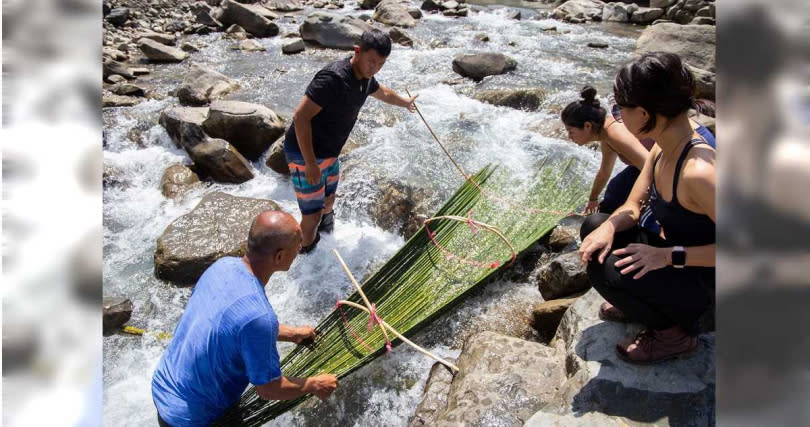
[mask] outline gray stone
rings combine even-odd
[[[399,0],[382,0],[377,4],[373,15],[373,19],[381,23],[388,25],[409,28],[416,26],[416,21],[410,14],[405,4],[399,2]]]
[[[663,16],[665,12],[664,9],[652,8],[641,7],[631,15],[631,22],[642,24],[648,24]]]
[[[102,55],[106,58],[110,58],[116,61],[126,61],[129,57],[127,54],[119,50],[107,47],[102,48]]]
[[[602,49],[608,48],[610,46],[606,43],[598,42],[590,42],[586,45],[591,48]]]
[[[586,270],[580,261],[578,252],[570,252],[570,253],[559,255],[550,262],[533,273],[533,280],[537,283],[541,294],[545,300],[550,300],[570,295],[588,289],[590,285]]]
[[[184,51],[190,53],[199,52],[199,49],[195,46],[189,43],[186,42],[181,45],[180,49]]]
[[[204,131],[210,136],[227,140],[244,156],[253,161],[258,160],[261,156],[285,131],[285,122],[270,109],[262,105],[238,101],[213,101],[210,107],[208,116],[202,125]]]
[[[124,82],[120,82],[110,87],[110,91],[118,95],[126,96],[130,96],[141,97],[145,96],[145,91],[143,88],[136,85]]]
[[[197,64],[192,64],[180,87],[177,90],[177,95],[181,104],[186,105],[204,105],[209,103],[214,100],[221,98],[240,88],[239,84],[234,80],[220,73]]]
[[[440,4],[440,9],[445,10],[449,10],[458,9],[459,7],[459,3],[453,0],[450,0]]]
[[[571,414],[561,415],[540,411],[527,420],[523,427],[543,427],[554,426],[577,427],[589,427],[593,426],[606,427],[627,427],[656,426],[660,423],[648,424],[650,423],[640,423],[627,418],[607,415],[599,412],[591,412],[575,415]]]
[[[302,39],[297,36],[284,42],[282,46],[282,52],[285,54],[294,54],[302,52],[305,50],[305,45]]]
[[[414,234],[422,227],[424,221],[429,215],[429,202],[434,195],[433,191],[428,188],[413,186],[400,181],[382,178],[375,180],[375,187],[373,195],[373,202],[370,207],[370,214],[375,224],[385,230],[400,234],[407,240]]]
[[[409,14],[415,19],[421,19],[423,15],[420,9],[415,7],[411,7],[407,9]]]
[[[275,16],[271,11],[259,5],[247,4],[242,4],[232,0],[224,0],[222,4],[222,16],[218,19],[226,26],[236,24],[242,27],[249,33],[256,37],[272,37],[279,33],[279,26],[270,19]]]
[[[269,0],[263,3],[265,7],[271,10],[283,12],[290,12],[299,11],[304,9],[304,5],[300,1],[296,0]]]
[[[404,31],[394,26],[389,32],[389,36],[391,37],[392,41],[401,45],[410,47],[413,46],[413,39]]]
[[[655,8],[659,8],[666,9],[675,4],[677,0],[650,0],[650,6],[648,7]]]
[[[126,322],[130,320],[132,312],[134,308],[131,300],[119,297],[104,297],[102,302],[103,310],[103,335],[106,336],[115,332],[121,328]]]
[[[707,5],[707,3],[703,0],[685,0],[683,7],[686,10],[692,13],[696,13],[699,10]]]
[[[426,384],[422,399],[415,411],[414,415],[408,427],[412,427],[433,426],[437,424],[436,415],[446,408],[448,395],[453,379],[453,374],[451,370],[442,364],[437,362],[432,367],[430,371],[429,378]],[[454,363],[456,359],[448,359],[449,362]]]
[[[710,4],[700,9],[696,12],[696,16],[699,17],[708,17],[715,18],[715,6],[714,4]]]
[[[597,0],[570,0],[555,8],[550,17],[555,19],[571,21],[572,20],[587,20],[585,19],[597,20],[601,19],[604,2]]]
[[[517,62],[512,58],[500,53],[490,52],[485,53],[469,54],[463,54],[457,55],[452,61],[453,71],[462,76],[471,78],[476,81],[481,81],[485,76],[504,74],[517,68]]]
[[[253,178],[249,163],[245,159],[233,146],[223,139],[209,138],[204,138],[203,141],[191,148],[189,154],[199,172],[212,179],[217,182],[238,184],[249,180]]]
[[[130,107],[142,102],[142,98],[127,96],[118,95],[105,91],[102,97],[102,107]]]
[[[260,43],[253,39],[248,39],[244,40],[241,40],[238,46],[240,50],[247,51],[266,51],[265,47],[260,44]]]
[[[110,58],[105,58],[103,61],[103,78],[107,78],[112,75],[118,75],[130,79],[134,78],[134,75],[132,71],[129,67],[122,63],[114,60]]]
[[[186,59],[189,55],[188,53],[176,48],[162,44],[151,39],[143,38],[138,41],[139,48],[150,61],[157,62],[180,62]]]
[[[532,313],[532,327],[537,331],[541,341],[547,343],[554,337],[558,326],[564,314],[569,307],[574,304],[578,297],[557,299],[540,303],[535,306]]]
[[[124,82],[128,81],[122,76],[117,74],[113,74],[108,76],[107,80],[111,83],[116,83]]]
[[[325,12],[314,12],[308,16],[300,27],[300,31],[302,38],[306,41],[314,42],[324,47],[337,49],[350,50],[359,42],[363,32],[373,28],[367,23],[359,19]]]
[[[716,25],[716,22],[714,18],[705,16],[700,16],[696,17],[690,21],[690,25]]]
[[[128,21],[130,17],[130,8],[114,8],[106,15],[105,19],[112,24],[119,27],[124,25]]]
[[[243,256],[246,250],[246,242],[250,225],[255,216],[266,210],[279,210],[278,204],[270,200],[236,197],[220,192],[215,192],[205,196],[199,204],[189,213],[173,221],[165,230],[157,242],[155,254],[155,272],[157,277],[182,285],[193,285],[203,272],[218,259],[225,256]]]
[[[370,10],[368,9],[373,9],[379,4],[381,0],[358,0],[358,5],[363,9]]]
[[[273,143],[270,149],[270,153],[266,161],[266,166],[278,173],[284,175],[289,175],[290,171],[284,150],[284,142],[283,138],[281,138],[274,143]]]
[[[706,25],[679,25],[672,23],[665,23],[645,28],[637,41],[636,54],[641,55],[645,53],[659,51],[675,53],[688,64],[694,67],[715,73],[715,50],[716,46],[715,27]]]
[[[421,5],[420,8],[421,10],[430,11],[437,11],[441,10],[441,6],[440,6],[438,1],[436,0],[424,0]]]
[[[547,95],[546,91],[541,88],[520,88],[518,89],[497,89],[481,91],[475,94],[474,98],[479,101],[488,103],[493,105],[502,106],[528,111],[536,111],[545,99]]]
[[[177,146],[189,150],[204,140],[205,136],[202,125],[208,115],[208,107],[172,107],[162,111],[159,122],[164,127],[171,138]]]
[[[173,35],[151,31],[144,31],[137,36],[138,39],[146,38],[168,46],[174,46],[176,43],[176,37]]]
[[[688,67],[693,74],[696,86],[696,97],[712,100],[715,100],[716,84],[716,77],[715,73],[689,66]]]
[[[189,168],[181,164],[175,164],[166,169],[161,180],[161,186],[162,194],[168,198],[174,198],[184,193],[200,181],[198,175]]]
[[[577,239],[578,234],[577,230],[562,225],[558,225],[548,234],[539,240],[540,243],[546,245],[553,252],[569,252],[578,248]]]
[[[624,3],[608,3],[604,5],[602,13],[602,20],[606,22],[629,22],[630,16],[627,5]]]

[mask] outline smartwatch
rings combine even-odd
[[[675,246],[672,250],[671,258],[672,260],[672,264],[674,268],[684,268],[686,263],[686,254],[684,246]]]

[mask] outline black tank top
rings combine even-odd
[[[672,195],[672,199],[669,203],[663,199],[657,190],[655,182],[654,173],[651,188],[650,205],[655,217],[664,230],[667,242],[681,246],[698,246],[712,244],[716,242],[715,223],[707,215],[695,213],[683,207],[678,201],[677,192],[679,177],[683,163],[690,149],[696,145],[709,144],[701,139],[693,139],[686,145],[677,162],[674,175]],[[654,162],[653,172],[658,161],[663,153],[659,153]]]

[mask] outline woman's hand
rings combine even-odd
[[[599,205],[599,204],[598,200],[589,200],[587,203],[583,212],[584,215],[589,215],[597,212]]]
[[[628,274],[640,268],[641,270],[633,276],[633,279],[638,279],[644,276],[648,272],[666,267],[670,262],[672,248],[660,248],[651,246],[644,244],[633,243],[624,248],[613,251],[613,255],[624,256],[614,264],[618,268],[628,266],[619,271],[622,274]]]
[[[613,243],[614,231],[613,225],[610,221],[606,221],[584,239],[579,250],[580,258],[583,265],[587,265],[592,256],[595,252],[600,251],[598,259],[599,263],[603,263],[609,252]]]

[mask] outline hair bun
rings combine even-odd
[[[581,90],[580,94],[583,99],[584,103],[591,104],[596,107],[599,107],[600,105],[599,101],[596,98],[597,90],[591,86],[587,85]]]

